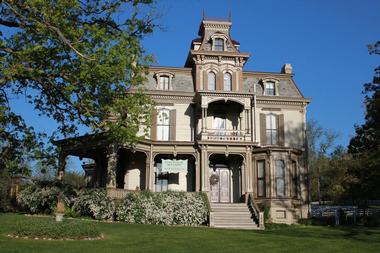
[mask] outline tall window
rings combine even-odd
[[[215,38],[214,41],[214,50],[217,51],[224,51],[224,40],[221,38]]]
[[[215,90],[216,88],[216,76],[214,72],[209,72],[208,75],[208,90]]]
[[[164,90],[169,90],[169,77],[167,76],[160,76],[159,89]]]
[[[265,185],[265,160],[261,160],[257,162],[257,196],[260,197],[264,197],[266,196]]]
[[[276,160],[275,165],[275,173],[276,191],[276,196],[279,197],[284,197],[285,195],[285,165],[283,160]]]
[[[292,175],[292,197],[296,198],[298,194],[298,182],[297,167],[297,163],[294,161],[292,161],[292,169],[291,167],[292,173],[291,171]]]
[[[270,114],[266,115],[266,139],[267,145],[273,145],[277,144],[278,140],[277,132],[278,134],[277,120],[277,116],[273,114]]]
[[[232,89],[232,78],[230,73],[225,73],[224,76],[224,90],[227,91],[231,91]]]
[[[267,82],[265,83],[265,87],[264,94],[267,95],[275,95],[275,83],[273,82]]]
[[[164,141],[169,140],[169,126],[170,116],[169,110],[165,109],[163,109],[159,111],[157,115],[157,140],[161,140]]]

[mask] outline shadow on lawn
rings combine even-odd
[[[363,242],[374,242],[374,239],[380,237],[380,229],[369,228],[359,227],[331,227],[309,226],[302,227],[300,226],[286,226],[288,227],[276,228],[272,229],[270,228],[264,231],[264,233],[269,234],[280,236],[292,237],[301,238],[310,238],[333,239],[346,239],[355,240]]]

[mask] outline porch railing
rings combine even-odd
[[[253,197],[251,193],[247,193],[245,194],[246,198],[246,203],[252,215],[252,217],[255,222],[259,227],[260,229],[264,229],[265,228],[264,219],[264,213],[260,211],[256,203],[253,201]]]
[[[207,134],[205,135],[207,140],[218,141],[246,141],[246,131],[242,130],[229,130],[211,129],[207,129],[205,133]]]

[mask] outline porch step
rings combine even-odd
[[[249,210],[245,203],[211,203],[210,206],[214,216],[214,226],[212,227],[218,228],[241,229],[259,229],[259,225],[255,223]]]

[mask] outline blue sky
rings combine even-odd
[[[231,10],[232,18],[232,37],[241,43],[241,51],[252,53],[251,57],[245,66],[245,70],[279,72],[283,63],[291,63],[295,74],[294,78],[305,97],[312,98],[312,102],[308,108],[308,119],[315,119],[323,126],[340,134],[337,144],[346,146],[354,133],[354,124],[362,124],[364,116],[362,85],[372,80],[374,67],[380,65],[379,56],[369,56],[366,45],[380,40],[380,20],[379,16],[380,0],[297,0],[235,1],[221,0],[215,1],[185,0],[167,0],[157,2],[157,11],[161,17],[156,21],[162,27],[144,39],[144,45],[148,53],[155,54],[157,65],[182,67],[185,62],[192,39],[196,38],[203,10],[208,17],[226,18]],[[37,130],[50,133],[55,127],[54,123],[46,118],[38,118],[30,106],[23,103],[23,98],[14,100],[15,109],[25,117],[28,123],[34,125]]]
[[[171,0],[158,2],[158,10],[163,13],[158,23],[165,29],[156,31],[153,35],[147,37],[144,42],[146,49],[156,57],[157,65],[182,67],[186,60],[191,40],[196,38],[203,10],[207,17],[227,18],[230,11],[232,15],[232,38],[240,42],[242,51],[251,53],[251,57],[245,66],[245,70],[279,72],[283,63],[291,63],[295,74],[294,79],[305,97],[313,98],[308,110],[308,118],[316,120],[323,126],[338,132],[340,136],[336,143],[346,146],[354,133],[354,124],[362,124],[364,117],[363,97],[361,93],[363,84],[372,80],[374,68],[380,64],[379,57],[369,55],[367,50],[366,45],[380,40],[380,20],[379,16],[380,6],[380,1],[376,0],[333,0],[303,0],[229,1],[225,0],[211,1],[178,1]]]

